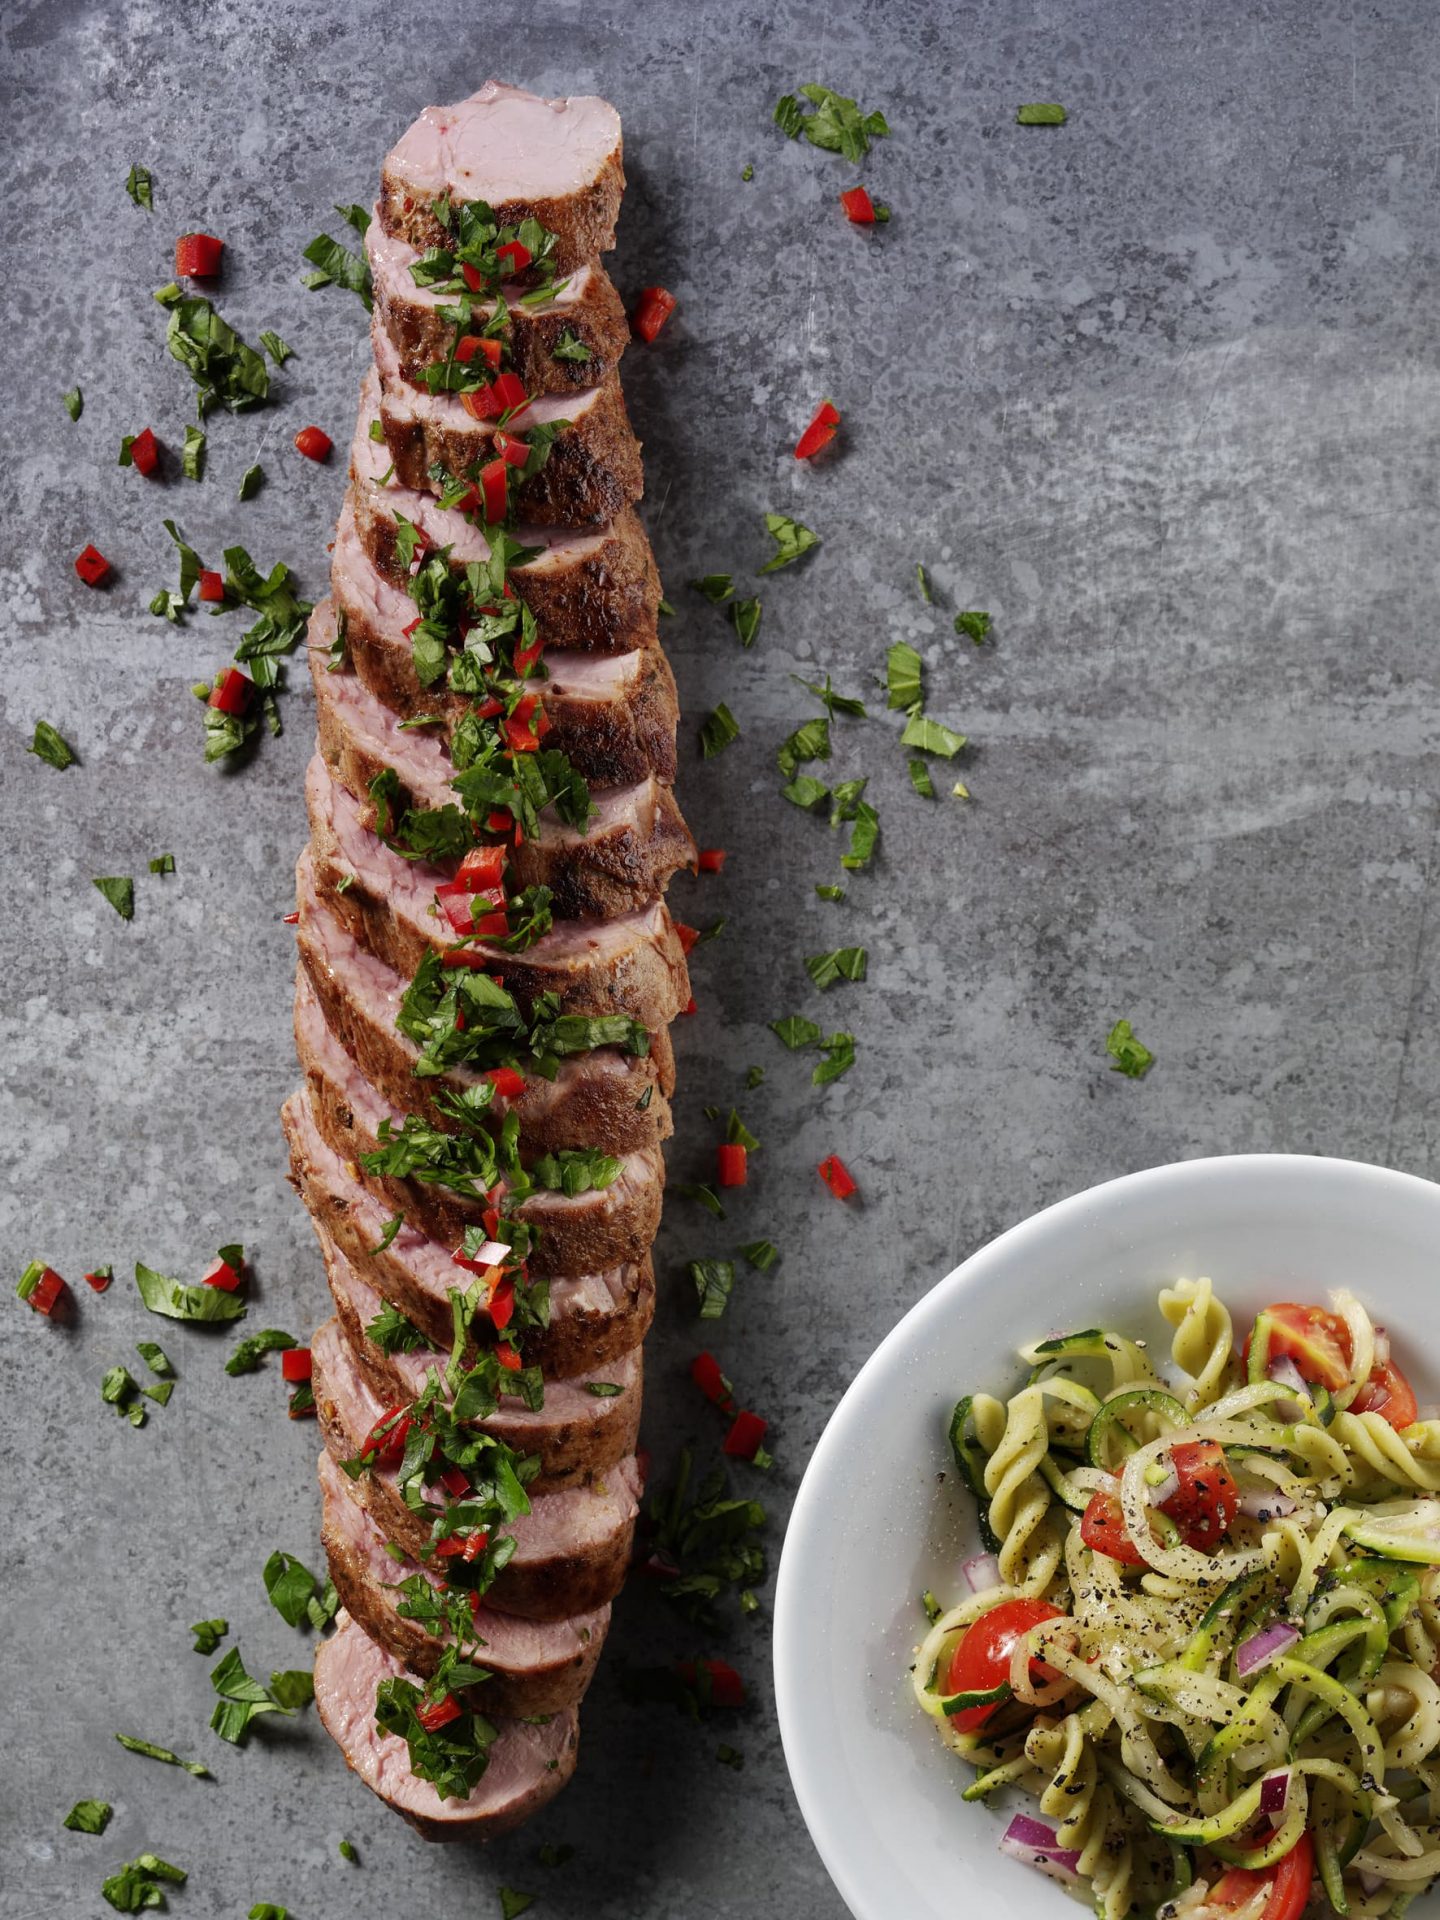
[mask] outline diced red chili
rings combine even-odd
[[[664,287],[654,286],[642,289],[632,317],[633,331],[647,343],[652,342],[676,309],[677,301]]]
[[[498,375],[492,384],[491,391],[498,404],[498,411],[516,415],[527,406],[529,398],[524,383],[513,370],[505,370]]]
[[[442,968],[485,972],[493,962],[493,957],[468,946],[456,946],[444,949],[440,956]]]
[[[453,1534],[442,1539],[437,1543],[434,1550],[436,1558],[443,1559],[458,1558],[463,1556],[466,1542],[464,1534]]]
[[[217,571],[202,570],[199,576],[198,589],[198,598],[204,602],[221,602],[225,595],[225,583],[223,574]]]
[[[514,820],[508,810],[498,809],[492,811],[487,815],[486,826],[489,831],[502,834],[508,834],[514,825]]]
[[[516,648],[512,656],[513,667],[517,675],[524,676],[541,658],[544,648],[544,640],[537,638],[532,644],[526,647]]]
[[[763,1443],[769,1424],[763,1419],[749,1411],[741,1411],[737,1415],[722,1445],[722,1452],[728,1456],[752,1460]]]
[[[190,277],[208,277],[219,273],[224,243],[217,237],[199,231],[178,237],[175,244],[175,271],[177,276]]]
[[[731,1386],[715,1357],[707,1351],[697,1355],[691,1362],[691,1379],[709,1401],[727,1411],[733,1404]]]
[[[86,585],[94,587],[101,585],[110,575],[112,564],[92,545],[87,545],[77,557],[74,563],[76,573]]]
[[[331,438],[318,426],[310,425],[301,429],[294,437],[294,444],[297,450],[308,459],[319,462],[328,458],[333,446]]]
[[[692,951],[700,938],[699,929],[684,923],[675,922],[675,930],[683,951],[687,955]]]
[[[875,208],[865,187],[861,185],[841,193],[839,197],[848,219],[854,224],[873,224],[876,220]]]
[[[722,1187],[738,1187],[747,1184],[747,1168],[748,1154],[745,1145],[725,1142],[717,1145],[717,1184]]]
[[[148,476],[154,472],[159,463],[159,446],[152,430],[147,427],[132,438],[129,449],[131,463],[143,476]]]
[[[525,245],[517,240],[513,240],[501,244],[494,249],[497,261],[503,262],[508,275],[513,278],[525,270],[532,263],[533,255]]]
[[[95,1293],[102,1293],[110,1286],[113,1278],[113,1272],[108,1268],[85,1273],[84,1278]]]
[[[459,397],[464,410],[478,421],[486,422],[496,418],[502,410],[492,384],[476,389],[463,391]]]
[[[483,517],[487,523],[492,524],[504,520],[508,505],[507,463],[498,458],[487,463],[481,470],[479,476],[479,485],[482,497]]]
[[[459,1498],[470,1492],[470,1483],[464,1472],[457,1466],[448,1466],[439,1477],[439,1482],[453,1497]]]
[[[717,873],[723,869],[727,855],[724,849],[700,849],[697,856],[697,871]]]
[[[210,694],[208,704],[218,711],[232,715],[242,712],[246,707],[254,684],[237,668],[232,666],[226,669],[217,679]]]
[[[455,359],[462,364],[467,364],[478,355],[486,360],[492,369],[498,369],[501,362],[503,347],[500,339],[487,336],[467,335],[460,338],[455,347]]]
[[[298,910],[282,915],[282,923],[289,925],[298,925],[300,918]]]
[[[40,1262],[31,1262],[26,1268],[16,1288],[17,1295],[39,1313],[46,1316],[51,1316],[66,1294],[66,1283],[54,1270]]]
[[[234,1292],[239,1288],[241,1281],[241,1274],[223,1258],[217,1258],[215,1264],[203,1277],[202,1284],[228,1292]]]
[[[819,1163],[818,1171],[822,1180],[836,1198],[845,1200],[857,1191],[857,1185],[838,1155],[831,1154]]]
[[[507,717],[504,728],[507,744],[512,752],[532,752],[536,750],[551,724],[537,694],[529,694],[520,700],[512,714]]]
[[[453,1694],[447,1693],[441,1701],[424,1705],[417,1709],[417,1718],[426,1731],[433,1733],[462,1716],[463,1710]]]
[[[523,467],[528,459],[531,451],[528,442],[500,428],[493,436],[493,443],[497,454],[508,466]]]
[[[693,1015],[697,1013],[698,1009],[697,1003],[692,994],[685,1006],[682,1010],[685,1015]]]
[[[794,451],[796,459],[808,459],[813,457],[833,439],[841,419],[841,414],[828,399],[823,401],[797,443]]]
[[[691,1687],[697,1686],[698,1668],[708,1676],[708,1696],[713,1705],[724,1708],[739,1708],[745,1701],[745,1685],[738,1672],[726,1662],[711,1658],[696,1662],[686,1661],[677,1664],[677,1671],[681,1679]]]
[[[293,1348],[281,1353],[281,1369],[283,1380],[297,1382],[310,1380],[312,1376],[312,1356],[310,1348]]]
[[[435,891],[436,897],[453,931],[460,934],[471,934],[475,928],[472,902],[474,897],[473,888],[460,882],[448,882],[437,885]]]
[[[525,1076],[512,1067],[499,1067],[487,1071],[484,1077],[494,1085],[497,1095],[507,1100],[514,1100],[523,1093],[526,1085]]]
[[[489,1316],[496,1331],[503,1333],[510,1324],[514,1316],[515,1292],[513,1279],[507,1276],[499,1281],[491,1295],[488,1307]]]
[[[489,1543],[488,1531],[483,1530],[474,1530],[466,1536],[462,1557],[468,1563],[472,1563],[486,1551]]]
[[[497,1360],[501,1367],[508,1371],[518,1372],[522,1370],[522,1363],[520,1355],[514,1348],[507,1345],[500,1344],[495,1347],[494,1352]]]
[[[367,1463],[387,1467],[398,1467],[403,1459],[407,1437],[412,1423],[402,1406],[396,1406],[383,1415],[375,1424],[360,1450],[360,1458]]]
[[[461,262],[461,272],[467,286],[471,292],[479,292],[484,284],[478,269],[468,262]]]
[[[470,885],[478,890],[501,885],[506,854],[503,846],[477,846],[467,851],[456,870],[455,879]]]

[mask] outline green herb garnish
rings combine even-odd
[[[134,910],[134,879],[127,876],[95,877],[91,882],[120,917],[127,921],[133,920]]]
[[[368,313],[373,308],[373,288],[371,271],[365,255],[351,251],[327,234],[320,233],[303,249],[303,257],[316,270],[302,276],[302,284],[312,291],[335,283],[357,294]],[[369,224],[370,214],[354,204],[347,206],[336,206],[335,211],[363,238]]]
[[[149,170],[138,163],[131,166],[125,184],[125,190],[135,204],[148,211],[153,211],[153,179]]]
[[[742,646],[748,650],[753,644],[758,635],[763,605],[758,597],[734,600],[730,609],[731,623]]]
[[[774,121],[791,140],[802,134],[817,148],[839,153],[851,163],[857,163],[868,153],[871,139],[888,136],[890,129],[881,112],[862,113],[856,102],[816,83],[800,86],[799,95],[812,104],[808,114],[795,94],[784,95],[775,107]]]
[[[69,1830],[95,1835],[104,1834],[113,1813],[112,1804],[101,1801],[89,1799],[77,1801],[63,1821],[63,1826]]]
[[[1122,1019],[1117,1021],[1107,1037],[1106,1050],[1115,1062],[1113,1070],[1135,1079],[1143,1078],[1154,1061],[1154,1054],[1135,1037],[1130,1021]]]
[[[130,1736],[115,1734],[115,1738],[126,1750],[162,1763],[180,1767],[196,1778],[209,1778],[213,1777],[203,1763],[187,1761],[170,1749]]]
[[[824,992],[839,981],[856,982],[864,981],[867,977],[868,953],[864,947],[850,947],[807,956],[804,962],[806,970],[815,986]]]
[[[956,614],[954,621],[954,629],[956,633],[970,638],[977,646],[983,644],[989,633],[992,624],[991,616],[988,612],[977,610],[965,610]]]
[[[233,1377],[256,1371],[264,1355],[271,1352],[291,1350],[299,1344],[297,1340],[284,1331],[272,1328],[263,1330],[246,1337],[239,1342],[225,1363],[225,1373]]]
[[[264,480],[263,467],[258,463],[254,463],[245,470],[239,485],[239,499],[243,502],[249,501],[257,494]]]
[[[688,1263],[687,1271],[696,1288],[700,1318],[710,1321],[722,1317],[734,1284],[734,1268],[732,1262],[716,1260],[701,1260]]]
[[[194,1623],[189,1630],[194,1637],[193,1652],[206,1656],[215,1652],[229,1631],[227,1620],[218,1617]]]
[[[190,1323],[220,1323],[233,1321],[245,1316],[247,1309],[244,1299],[237,1293],[213,1286],[191,1285],[161,1274],[137,1262],[135,1272],[136,1284],[144,1304],[151,1313]]]
[[[699,736],[702,758],[709,759],[718,755],[735,739],[739,736],[740,728],[727,706],[721,702],[702,722]]]
[[[812,530],[795,520],[781,514],[765,513],[765,525],[776,544],[775,554],[759,569],[763,573],[771,573],[791,564],[820,544],[820,539]]]
[[[78,385],[63,394],[62,401],[72,421],[78,421],[83,411],[83,394],[81,389]]]
[[[36,723],[32,743],[26,750],[57,770],[64,770],[76,762],[77,757],[72,747],[50,723],[42,720]]]
[[[1017,109],[1016,122],[1023,126],[1063,126],[1068,118],[1066,109],[1058,103],[1031,103],[1022,105]]]
[[[274,330],[262,330],[259,336],[262,346],[277,366],[283,365],[295,352]]]

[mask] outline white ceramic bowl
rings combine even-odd
[[[962,1803],[959,1792],[973,1775],[944,1748],[911,1699],[907,1666],[924,1624],[918,1596],[929,1587],[947,1604],[961,1591],[959,1563],[977,1548],[973,1506],[953,1471],[945,1431],[955,1399],[978,1388],[1004,1394],[1021,1378],[1013,1350],[1032,1339],[1102,1324],[1149,1337],[1168,1364],[1168,1333],[1154,1303],[1160,1287],[1178,1277],[1209,1275],[1237,1320],[1275,1298],[1323,1300],[1330,1289],[1349,1285],[1387,1326],[1423,1407],[1440,1399],[1440,1335],[1430,1337],[1440,1278],[1440,1185],[1351,1162],[1295,1156],[1236,1156],[1186,1162],[1125,1177],[1064,1201],[1006,1232],[947,1276],[909,1312],[870,1358],[832,1416],[806,1472],[785,1542],[778,1579],[774,1644],[778,1712],[791,1779],[814,1842],[855,1920],[954,1920],[957,1914],[1060,1920],[1076,1910],[1057,1886],[996,1850],[1008,1813]]]

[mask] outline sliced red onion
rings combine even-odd
[[[1283,1816],[1287,1807],[1292,1779],[1291,1771],[1287,1768],[1265,1775],[1261,1782],[1260,1813],[1271,1816]]]
[[[1295,1513],[1297,1504],[1292,1498],[1278,1491],[1265,1489],[1250,1489],[1241,1495],[1238,1502],[1239,1511],[1248,1517],[1263,1521],[1286,1516]]]
[[[971,1557],[962,1564],[962,1573],[972,1593],[976,1594],[990,1590],[1001,1584],[1001,1575],[998,1560],[992,1553],[982,1553]]]
[[[1078,1878],[1079,1851],[1060,1847],[1054,1830],[1043,1822],[1025,1815],[1016,1815],[999,1842],[1001,1851],[1067,1885],[1074,1885]]]
[[[1235,1654],[1235,1669],[1238,1677],[1245,1678],[1269,1665],[1298,1641],[1300,1637],[1299,1629],[1287,1622],[1277,1622],[1264,1629],[1240,1645]]]

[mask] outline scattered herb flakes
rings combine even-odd
[[[902,746],[916,749],[920,752],[936,754],[947,759],[953,758],[967,743],[968,738],[917,711],[911,713],[901,737]]]
[[[928,575],[923,563],[916,563],[916,575],[918,588],[921,599],[927,605],[933,605],[933,595]]]
[[[727,706],[722,702],[702,722],[699,736],[702,758],[709,759],[721,753],[739,736],[740,728]]]
[[[738,1772],[744,1769],[744,1757],[741,1751],[726,1743],[721,1743],[716,1749],[716,1758],[718,1762]]]
[[[85,1799],[76,1802],[62,1823],[65,1829],[93,1835],[104,1834],[113,1813],[112,1804],[97,1800]]]
[[[816,1023],[802,1016],[790,1016],[768,1023],[770,1028],[787,1048],[793,1051],[821,1043],[822,1030]]]
[[[299,1344],[297,1340],[284,1331],[272,1328],[262,1330],[241,1340],[225,1362],[225,1373],[233,1377],[257,1370],[264,1355],[271,1352],[290,1350]]]
[[[159,1273],[137,1262],[135,1272],[136,1283],[144,1305],[151,1313],[181,1321],[195,1323],[221,1323],[237,1320],[246,1314],[246,1303],[239,1293],[212,1286],[190,1285]]]
[[[758,597],[735,600],[730,609],[731,622],[742,647],[748,650],[753,644],[758,634],[761,619],[762,603]]]
[[[848,870],[857,871],[867,867],[875,851],[880,831],[878,814],[868,802],[858,801],[854,809],[852,835],[848,849],[841,859],[841,866]],[[832,827],[837,821],[832,816]],[[851,817],[842,814],[841,818]]]
[[[62,402],[72,422],[80,420],[83,410],[84,403],[82,389],[77,385],[63,394]]]
[[[1023,126],[1060,126],[1066,124],[1068,115],[1064,106],[1057,103],[1031,103],[1022,105],[1017,109],[1016,123]]]
[[[347,1839],[342,1839],[338,1845],[338,1850],[342,1858],[352,1864],[359,1865],[359,1854],[353,1843]]]
[[[278,1550],[270,1555],[264,1566],[262,1575],[267,1594],[272,1604],[290,1626],[297,1628],[307,1624],[321,1631],[334,1619],[339,1603],[334,1585],[327,1577],[323,1582],[294,1556]]]
[[[734,1267],[732,1262],[717,1260],[701,1260],[688,1263],[687,1271],[696,1289],[700,1319],[715,1320],[723,1316],[734,1282]]]
[[[742,181],[747,183],[754,179],[754,169],[753,164],[747,163],[741,170],[741,176]]]
[[[625,1390],[623,1386],[617,1383],[601,1381],[587,1382],[586,1389],[591,1395],[600,1398],[608,1398],[620,1396]]]
[[[820,539],[812,530],[795,520],[781,514],[765,513],[765,525],[776,545],[776,552],[760,569],[762,574],[772,573],[793,563],[820,544]]]
[[[957,781],[951,789],[952,796],[964,800],[969,800],[971,796],[967,785],[962,781]]]
[[[690,582],[692,589],[700,594],[713,605],[720,605],[731,599],[734,593],[733,578],[730,574],[722,574],[716,573],[703,576]]]
[[[113,1737],[126,1750],[162,1763],[179,1767],[197,1778],[213,1778],[209,1770],[203,1763],[186,1760],[172,1750],[141,1739],[117,1733]]]
[[[141,1393],[160,1406],[168,1405],[176,1384],[175,1380],[164,1380],[157,1384],[146,1384],[141,1387]]]
[[[812,810],[829,798],[830,790],[825,784],[814,776],[801,774],[781,788],[782,797],[803,810]]]
[[[920,703],[923,697],[921,657],[916,649],[903,641],[892,644],[887,651],[887,709],[909,711]]]
[[[194,1637],[193,1652],[207,1657],[216,1650],[228,1633],[228,1621],[223,1618],[217,1617],[192,1624],[189,1630]]]
[[[148,870],[151,874],[163,876],[173,874],[176,870],[175,858],[173,853],[166,852],[151,858],[148,863]]]
[[[777,1264],[781,1256],[775,1244],[767,1239],[763,1239],[742,1245],[740,1251],[749,1265],[757,1271],[767,1272]]]
[[[566,362],[577,364],[589,363],[593,356],[590,348],[567,326],[563,329],[552,351],[552,358]]]
[[[63,770],[76,763],[77,757],[73,749],[54,726],[43,720],[36,722],[32,744],[25,750],[57,770]]]
[[[102,1884],[102,1896],[117,1912],[132,1913],[150,1909],[166,1910],[164,1884],[182,1885],[187,1879],[186,1871],[148,1852],[125,1864]]]
[[[970,638],[977,647],[984,643],[990,632],[992,621],[989,612],[974,609],[957,612],[954,621],[955,634]]]
[[[1115,1023],[1107,1038],[1106,1051],[1115,1063],[1112,1069],[1134,1079],[1143,1078],[1153,1063],[1154,1055],[1134,1034],[1131,1022],[1126,1018]]]
[[[867,978],[868,952],[864,947],[849,947],[807,956],[804,961],[805,968],[815,986],[822,991],[827,990],[839,981],[862,982]]]
[[[312,291],[334,283],[355,293],[369,313],[373,306],[373,291],[371,270],[365,255],[351,251],[327,234],[321,232],[305,247],[303,257],[316,270],[302,276],[302,284]],[[369,224],[369,214],[363,209],[352,205],[347,207],[337,206],[335,210],[362,238]]]
[[[711,1186],[700,1183],[678,1183],[674,1189],[678,1194],[696,1201],[716,1218],[721,1219],[725,1218],[725,1210],[716,1192]]]
[[[229,326],[206,297],[186,294],[172,283],[154,296],[170,311],[166,342],[170,355],[187,368],[196,387],[198,416],[202,421],[217,404],[237,412],[265,402],[269,392],[269,376],[264,359]]]
[[[134,879],[127,876],[93,877],[92,884],[124,921],[134,920]]]
[[[135,204],[148,211],[153,211],[153,178],[149,170],[137,163],[131,166],[125,182],[125,190]]]
[[[817,760],[830,760],[831,746],[828,717],[814,717],[793,731],[781,744],[776,753],[777,765],[783,776],[788,780],[794,779],[801,765]]]
[[[943,1610],[941,1604],[931,1590],[925,1589],[920,1596],[920,1603],[928,1622],[933,1625],[940,1616]]]
[[[823,683],[804,680],[801,676],[792,674],[791,678],[815,696],[824,706],[828,716],[838,712],[858,718],[868,717],[866,707],[859,698],[843,695],[834,690],[831,678],[828,673]]]
[[[387,1221],[377,1244],[368,1251],[372,1256],[388,1249],[393,1243],[399,1232],[405,1226],[405,1217],[403,1212],[398,1212]]]
[[[259,336],[262,346],[277,366],[282,366],[295,352],[274,330],[262,330]]]
[[[888,136],[890,130],[882,112],[862,113],[856,102],[814,82],[800,86],[798,94],[812,105],[808,114],[795,94],[784,95],[777,104],[773,118],[787,138],[794,139],[803,134],[811,144],[823,150],[838,153],[855,165],[868,153],[872,139]]]
[[[138,1392],[138,1384],[125,1366],[117,1364],[106,1371],[102,1378],[100,1393],[102,1401],[123,1412]]]
[[[820,1043],[822,1052],[827,1056],[825,1060],[816,1065],[812,1073],[812,1084],[819,1086],[827,1085],[843,1076],[855,1062],[856,1054],[854,1034],[837,1030]]]
[[[239,486],[239,498],[243,503],[255,497],[264,481],[264,472],[262,466],[257,462],[248,467],[242,476]]]
[[[502,1920],[518,1920],[518,1916],[527,1911],[535,1902],[535,1895],[502,1885],[498,1890],[501,1909]]]
[[[913,789],[920,796],[932,799],[936,797],[936,790],[927,764],[923,759],[911,758],[907,764],[910,781]]]
[[[668,599],[662,597],[657,606],[657,613],[663,617],[675,617],[676,609]]]
[[[846,889],[842,886],[832,884],[816,883],[814,889],[818,898],[832,903],[843,903],[846,898]]]
[[[724,1469],[716,1468],[702,1480],[691,1499],[692,1454],[687,1447],[680,1454],[675,1484],[670,1489],[653,1493],[647,1501],[646,1512],[656,1549],[678,1573],[660,1586],[662,1597],[693,1623],[708,1626],[715,1622],[714,1602],[726,1591],[736,1590],[742,1613],[756,1610],[752,1589],[766,1576],[765,1553],[758,1536],[767,1516],[759,1501],[729,1497]],[[696,1715],[707,1701],[696,1697],[704,1688],[688,1688],[677,1698],[675,1669],[662,1669],[669,1686],[650,1697],[670,1699]]]
[[[313,1677],[308,1671],[294,1670],[272,1673],[270,1687],[248,1675],[238,1648],[232,1646],[211,1672],[211,1683],[219,1697],[210,1722],[211,1729],[230,1744],[244,1745],[255,1720],[269,1713],[292,1714],[313,1699]]]

